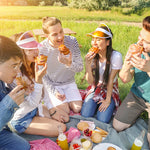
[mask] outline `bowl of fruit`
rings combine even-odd
[[[89,137],[89,139],[92,135],[92,131],[93,133],[92,129],[88,128],[84,128],[83,130],[83,134],[85,137]]]

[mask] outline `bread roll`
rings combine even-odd
[[[82,131],[84,130],[82,129],[89,128],[89,124],[86,122],[80,122],[77,124],[77,128]]]
[[[100,133],[96,132],[94,133],[92,133],[92,137],[91,138],[92,142],[96,143],[100,143],[102,141],[102,137]]]
[[[113,147],[108,147],[107,150],[117,150]]]

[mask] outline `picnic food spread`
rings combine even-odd
[[[93,52],[97,54],[99,51],[100,50],[96,47],[91,47],[89,50],[89,52]]]
[[[77,136],[73,138],[70,144],[69,150],[92,150],[93,144],[93,143],[97,143],[96,144],[101,142],[104,136],[105,138],[108,134],[108,132],[104,130],[99,127],[96,127],[96,130],[95,128],[95,123],[93,127],[93,123],[95,122],[87,121],[79,120],[81,121],[77,124],[77,128],[81,131],[82,131],[82,135],[81,136]],[[64,145],[68,146],[67,145],[67,143],[66,138],[60,138],[60,135],[64,135],[61,133],[58,137],[56,141],[57,141],[57,144],[64,150],[68,149],[68,147],[65,148],[67,149],[64,149]],[[116,150],[114,149],[107,149],[110,150]],[[66,144],[62,144],[63,142],[65,143],[66,141]],[[110,147],[108,148],[112,148],[114,147]]]
[[[100,143],[102,140],[102,138],[107,136],[108,134],[109,133],[104,130],[98,127],[96,127],[96,130],[92,129],[90,125],[87,121],[81,121],[77,124],[77,128],[82,131],[82,132],[85,137],[90,138],[91,142],[96,143]],[[84,139],[81,140],[84,141]]]
[[[62,44],[63,45],[61,45],[58,47],[59,51],[65,55],[67,55],[71,52],[70,51],[66,46]]]
[[[47,56],[40,54],[42,55],[40,55],[35,58],[35,62],[39,65],[40,65],[44,66],[47,61]]]

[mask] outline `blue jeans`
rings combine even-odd
[[[103,112],[100,112],[98,109],[101,104],[98,104],[93,100],[94,92],[90,94],[89,94],[86,98],[82,106],[81,113],[82,116],[87,117],[93,117],[96,113],[97,120],[98,120],[105,123],[109,123],[109,121],[110,121],[113,114],[113,112],[115,108],[115,103],[113,99],[114,98],[111,98],[111,102],[107,109]]]
[[[28,142],[24,139],[16,134],[12,132],[8,129],[3,129],[0,133],[0,150],[30,150],[30,146]]]
[[[35,116],[36,116],[37,112],[38,109],[36,107],[35,109],[27,114],[22,118],[18,120],[12,120],[11,119],[10,124],[13,129],[15,129],[15,131],[17,131],[19,133],[23,133],[28,127]]]

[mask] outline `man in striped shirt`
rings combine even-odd
[[[39,54],[43,54],[48,56],[47,62],[48,66],[47,70],[47,74],[43,79],[43,83],[45,88],[44,92],[45,92],[44,100],[47,107],[49,111],[50,117],[51,117],[62,122],[67,122],[69,117],[68,116],[71,110],[76,113],[79,113],[81,109],[82,105],[82,99],[74,79],[75,73],[78,72],[82,71],[83,67],[83,61],[81,57],[79,46],[77,41],[75,37],[64,35],[62,25],[60,20],[54,17],[44,17],[43,19],[43,23],[42,27],[44,32],[47,37],[44,41],[42,41],[40,46],[39,47]],[[59,51],[59,49],[60,45],[64,45],[70,51],[68,55],[65,55]]]

